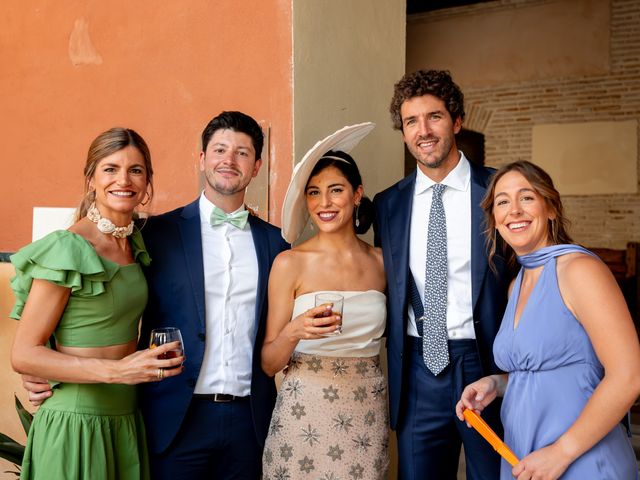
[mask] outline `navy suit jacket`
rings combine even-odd
[[[400,413],[400,407],[403,394],[404,366],[407,360],[407,309],[410,303],[408,289],[410,224],[416,175],[416,171],[374,197],[374,204],[376,212],[375,233],[375,244],[382,247],[388,287],[387,340],[390,415],[391,427],[395,429]],[[485,375],[499,371],[493,360],[492,350],[493,342],[500,325],[507,298],[508,279],[504,273],[504,260],[498,256],[494,257],[497,273],[493,272],[488,265],[484,232],[485,226],[483,212],[479,206],[485,194],[493,169],[478,166],[471,163],[471,265],[473,318],[478,350]]]
[[[189,407],[204,356],[206,337],[204,279],[199,204],[197,200],[190,204],[159,216],[151,217],[142,230],[146,246],[152,260],[151,264],[145,271],[149,287],[148,303],[143,316],[140,343],[143,348],[147,348],[151,329],[159,327],[172,326],[181,328],[186,356],[185,369],[180,375],[140,386],[140,406],[144,416],[149,447],[152,453],[161,453],[168,447],[176,435]],[[267,309],[267,288],[270,269],[276,255],[290,246],[281,238],[279,229],[250,214],[249,219],[258,262],[258,278],[255,314],[256,334],[254,345],[251,390],[251,405],[256,436],[260,444],[264,444],[276,396],[276,390],[273,378],[268,377],[261,369],[261,350],[265,332]]]

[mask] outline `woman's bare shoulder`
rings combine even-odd
[[[313,257],[314,253],[313,251],[303,244],[301,244],[278,254],[274,262],[274,267],[289,269],[299,269]]]
[[[381,262],[383,261],[383,253],[381,248],[379,247],[375,247],[371,245],[369,245],[370,250],[377,260]]]
[[[608,277],[610,274],[608,267],[598,258],[589,254],[576,252],[561,256],[557,258],[557,267],[558,275],[561,280],[565,277],[569,280],[580,280],[584,281],[593,276],[599,277],[603,275]]]

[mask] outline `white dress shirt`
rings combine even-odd
[[[250,227],[248,223],[243,230],[226,223],[214,227],[208,222],[214,206],[203,193],[200,198],[201,236],[202,241],[205,297],[206,340],[204,357],[195,388],[195,394],[223,393],[246,397],[250,392],[255,325],[258,269],[258,263]]]
[[[449,339],[475,339],[475,333],[473,325],[471,264],[471,194],[470,183],[471,175],[470,166],[464,154],[460,151],[461,157],[457,165],[441,183],[447,186],[442,197],[446,217],[447,237],[447,329]],[[418,168],[414,192],[410,231],[410,245],[409,264],[414,280],[424,303],[424,292],[426,268],[427,234],[434,182]],[[418,336],[414,313],[409,304],[407,335]]]

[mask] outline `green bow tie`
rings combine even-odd
[[[240,229],[244,229],[247,223],[248,219],[249,212],[247,210],[237,211],[233,213],[228,214],[219,208],[215,206],[210,217],[210,224],[213,226],[219,225],[223,223],[228,223]]]

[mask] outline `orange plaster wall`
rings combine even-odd
[[[238,109],[270,125],[271,192],[270,218],[278,222],[281,203],[292,168],[292,45],[290,0],[263,0],[255,3],[231,0],[172,2],[114,0],[110,2],[27,0],[5,3],[0,20],[0,55],[3,73],[0,78],[0,158],[3,180],[1,210],[0,251],[14,251],[30,241],[33,206],[76,207],[82,193],[82,169],[90,141],[99,133],[115,125],[135,128],[149,143],[154,161],[156,196],[151,209],[157,214],[195,199],[198,192],[198,170],[199,136],[206,123],[221,110]]]

